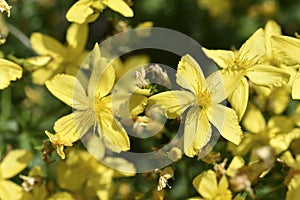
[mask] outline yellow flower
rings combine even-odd
[[[21,199],[23,195],[23,191],[22,187],[9,180],[8,179],[13,177],[23,170],[28,164],[32,157],[31,153],[24,150],[11,150],[4,158],[0,164],[0,199],[6,200],[11,199],[17,200]]]
[[[294,200],[298,199],[299,195],[300,183],[300,173],[299,175],[300,167],[300,155],[298,154],[294,156],[290,151],[285,151],[281,157],[280,157],[282,161],[284,161],[285,164],[291,168],[290,174],[290,178],[288,175],[287,177],[285,181],[285,182],[288,186],[288,189],[286,199],[289,200]]]
[[[60,188],[71,192],[75,199],[79,199],[80,196],[83,199],[95,199],[96,195],[99,199],[108,200],[113,196],[112,191],[113,182],[113,178],[128,176],[132,176],[136,173],[125,173],[121,174],[115,170],[107,167],[103,165],[88,152],[77,149],[70,149],[66,160],[62,160],[58,162],[55,166],[55,173],[57,178],[57,182]],[[122,166],[124,170],[134,172],[135,170],[134,165],[121,158],[109,158],[108,156],[106,163],[114,162],[118,163]]]
[[[296,128],[294,128],[293,120],[285,116],[279,115],[274,116],[266,122],[266,121],[260,110],[259,110],[251,103],[249,103],[247,110],[243,118],[242,123],[243,127],[247,130],[241,143],[239,146],[235,146],[229,143],[229,148],[234,155],[245,155],[250,152],[261,146],[267,145],[271,145],[275,149],[277,154],[278,154],[289,148],[292,141],[300,137],[300,131]]]
[[[300,92],[299,87],[300,89],[300,61],[299,57],[300,51],[300,39],[295,38],[287,36],[275,36],[275,35],[271,37],[271,43],[275,57],[279,60],[277,61],[288,66],[292,66],[292,68],[295,68],[295,71],[291,73],[295,74],[293,79],[292,86],[292,98],[295,99],[300,99]]]
[[[10,9],[13,8],[9,5],[8,4],[5,0],[0,0],[0,10],[3,14],[4,11],[6,11],[9,18],[10,15]]]
[[[131,8],[122,0],[78,0],[68,11],[66,15],[67,20],[71,22],[79,23],[79,24],[92,22],[96,20],[101,12],[107,7],[121,14],[126,17],[133,17],[134,14]]]
[[[232,93],[228,98],[229,101],[234,109],[237,113],[240,119],[241,119],[246,109],[248,100],[249,93],[248,92],[249,88],[247,78],[255,85],[263,86],[271,88],[275,87],[279,87],[288,82],[290,75],[283,70],[270,65],[262,63],[264,60],[266,52],[265,45],[265,37],[263,29],[258,29],[241,47],[239,51],[217,50],[204,50],[208,57],[212,58],[222,69],[222,75],[227,79],[224,81],[225,87],[227,93]]]
[[[290,182],[288,186],[288,192],[287,190],[286,200],[295,200],[299,198],[300,194],[300,174],[296,175],[295,175]]]
[[[59,134],[53,136],[53,142],[59,141],[65,144],[69,144],[69,142],[75,142],[69,139],[74,138],[83,136],[92,128],[95,134],[99,136],[98,140],[101,144],[98,145],[102,146],[102,141],[110,149],[116,152],[125,151],[130,149],[129,138],[121,124],[113,117],[112,96],[109,94],[113,86],[115,79],[115,73],[113,67],[109,64],[106,68],[107,62],[101,57],[98,45],[96,44],[91,57],[93,60],[90,61],[93,68],[92,72],[87,84],[87,92],[84,87],[83,79],[79,80],[74,76],[63,74],[56,75],[52,80],[46,82],[46,86],[51,93],[59,99],[74,109],[73,113],[66,116],[59,120],[57,123],[60,130],[55,131]],[[62,130],[65,134],[60,133]],[[57,146],[61,148],[61,144]],[[59,135],[59,138],[55,137]]]
[[[10,61],[0,58],[0,90],[6,88],[10,83],[10,81],[13,81],[17,79],[21,78],[22,74],[22,68],[18,65]]]
[[[231,1],[229,0],[215,0],[211,1],[207,0],[199,0],[197,1],[200,8],[201,6],[202,8],[207,10],[212,17],[218,19],[226,21],[230,20],[232,8],[233,6]],[[217,6],[211,6],[213,5],[219,5]]]
[[[194,187],[197,191],[203,198],[197,197],[189,198],[189,200],[205,199],[212,200],[232,200],[232,193],[229,189],[228,179],[226,175],[232,178],[237,174],[238,174],[238,170],[244,167],[245,163],[242,157],[235,156],[232,160],[227,169],[225,169],[225,164],[226,166],[227,158],[220,164],[215,164],[214,169],[216,171],[209,170],[201,173],[201,174],[194,178],[193,183]],[[238,194],[233,199],[236,200],[242,200],[246,199]],[[219,180],[219,175],[221,177]]]
[[[212,135],[211,123],[217,128],[222,136],[228,140],[236,144],[239,144],[242,138],[242,132],[238,122],[238,118],[234,110],[231,109],[220,104],[226,97],[224,91],[222,80],[218,75],[218,73],[213,73],[205,80],[204,76],[197,62],[190,55],[185,55],[179,63],[177,71],[177,83],[186,90],[179,90],[163,92],[155,95],[149,98],[149,101],[153,101],[162,106],[168,118],[175,118],[181,115],[186,109],[187,112],[184,129],[184,150],[186,155],[190,157],[197,155],[210,140]]]
[[[51,79],[55,75],[59,73],[65,73],[73,75],[76,75],[80,65],[86,56],[85,45],[87,40],[88,34],[88,24],[78,24],[72,23],[68,29],[66,34],[66,38],[67,44],[63,45],[58,41],[56,39],[41,33],[33,33],[30,38],[31,45],[34,51],[42,57],[37,61],[39,61],[38,65],[34,66],[32,70],[34,71],[32,75],[33,81],[34,83],[43,85],[46,80]],[[30,58],[29,63],[32,62],[32,58]]]
[[[199,194],[204,198],[202,199],[213,200],[231,200],[232,198],[232,194],[230,190],[228,188],[229,186],[228,181],[225,175],[222,176],[219,182],[218,183],[217,177],[215,172],[211,170],[207,170],[209,171],[202,172],[201,174],[194,178],[193,183],[194,188],[196,189]],[[188,200],[193,200],[200,199],[202,198],[191,198]]]

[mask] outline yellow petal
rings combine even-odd
[[[211,170],[209,170],[202,173],[196,177],[194,178],[193,183],[194,188],[197,190],[200,195],[206,199],[213,199],[218,195],[217,180],[216,173]]]
[[[238,117],[235,111],[230,108],[224,106],[219,104],[214,104],[211,109],[211,110],[208,115],[210,121],[218,130],[223,137],[233,143],[237,145],[240,143],[243,136],[243,134],[238,122]]]
[[[104,97],[105,96],[110,92],[114,85],[115,79],[115,73],[114,69],[112,65],[107,65],[109,66],[102,66],[106,68],[104,69],[96,69],[99,67],[95,66],[97,68],[93,71],[93,75],[98,75],[98,81],[96,85],[96,93],[100,93],[100,97]],[[89,84],[89,87],[92,88],[93,86]]]
[[[48,65],[44,66],[41,67],[35,70],[32,74],[32,79],[35,84],[42,85],[48,80],[50,80],[55,75],[62,72],[63,70],[60,64],[55,62],[50,62]]]
[[[300,175],[295,175],[291,181],[290,182],[288,186],[287,197],[286,195],[286,200],[295,200],[299,198],[300,194]]]
[[[273,20],[268,20],[265,26],[264,31],[265,29],[265,33],[266,49],[267,53],[270,57],[271,58],[273,57],[273,53],[271,45],[271,36],[274,35],[281,35],[281,27]]]
[[[28,164],[32,157],[32,155],[31,153],[24,150],[12,150],[6,155],[0,165],[1,174],[3,178],[8,179],[6,178],[10,178],[16,175],[24,169]]]
[[[296,156],[296,160],[290,151],[285,151],[281,157],[279,158],[281,159],[290,167],[293,169],[300,170],[300,156],[298,153]]]
[[[255,65],[247,70],[246,76],[255,84],[262,86],[265,86],[271,88],[276,87],[280,87],[283,85],[288,83],[290,76],[288,72],[287,74],[284,70],[268,65]]]
[[[145,107],[146,106],[148,101],[147,97],[138,94],[134,94],[130,97],[129,102],[129,109],[130,115],[131,117],[135,117],[142,113],[144,111]]]
[[[211,93],[211,98],[212,102],[217,103],[219,103],[226,99],[238,86],[243,76],[243,73],[224,73],[221,71],[216,71],[208,76],[206,80],[208,85],[209,90]]]
[[[128,4],[124,3],[126,2],[122,0],[105,0],[103,3],[105,4],[111,9],[121,14],[126,17],[133,17],[134,14],[132,10],[128,5]]]
[[[48,200],[75,200],[71,194],[67,192],[58,192],[48,198]]]
[[[64,57],[66,54],[66,50],[62,44],[54,38],[51,37],[44,34],[38,33],[33,33],[30,38],[31,45],[34,51],[35,51],[40,55],[47,55],[54,56],[52,57],[63,59],[60,57]]]
[[[189,55],[187,54],[181,58],[181,61],[179,62],[176,76],[176,80],[179,85],[184,88],[189,90],[195,94],[197,94],[205,88],[207,87],[205,79],[202,71],[200,67],[196,61]]]
[[[37,56],[28,58],[27,57],[25,62],[31,64],[29,65],[33,65],[34,66],[26,67],[30,70],[36,69],[38,67],[44,66],[48,64],[51,60],[51,56],[43,55],[45,56]]]
[[[136,169],[133,163],[130,162],[122,158],[111,157],[107,157],[104,159],[104,163],[106,163],[110,166],[115,166],[114,168],[119,170],[115,170],[114,177],[117,178],[123,177],[126,176],[126,177],[133,176],[136,174]]]
[[[229,186],[228,181],[225,175],[223,175],[220,180],[218,185],[219,185],[218,191],[219,189],[219,195],[222,196],[226,196],[226,192],[228,191],[229,191],[229,194],[230,196],[232,194],[230,192],[228,189]],[[230,197],[231,200],[231,196]]]
[[[199,111],[199,107],[192,107],[187,113],[184,125],[184,151],[187,156],[192,157],[193,157],[198,154],[201,150],[210,140],[212,132],[211,126],[207,117],[204,111]]]
[[[10,83],[10,81],[13,81],[17,79],[21,78],[22,74],[22,68],[18,65],[10,61],[0,58],[0,89],[3,89],[7,87]]]
[[[295,65],[300,63],[300,56],[299,58],[300,52],[300,39],[295,38],[287,36],[275,36],[275,35],[271,37],[271,41],[272,47],[274,53],[274,57],[284,64],[289,65]]]
[[[60,135],[60,139],[69,143],[73,143],[79,139],[79,136],[75,127],[75,121],[73,112],[72,114],[67,115],[62,117],[55,122],[54,127],[55,132]]]
[[[100,48],[99,47],[97,43],[96,43],[93,49],[86,60],[85,61],[84,65],[91,66],[92,68],[91,67],[92,72],[89,80],[88,89],[88,96],[93,98],[96,94],[101,96],[98,97],[103,97],[107,95],[110,91],[114,85],[115,77],[115,72],[112,64],[104,60],[101,56]]]
[[[233,155],[237,155],[244,156],[248,154],[257,144],[255,138],[252,134],[246,132],[240,144],[238,145],[234,145],[233,143],[229,143],[228,145],[228,149],[232,152]]]
[[[210,50],[203,48],[202,48],[205,54],[210,58],[221,68],[226,68],[228,67],[230,63],[234,62],[235,58],[234,52],[233,51],[225,50]]]
[[[52,80],[48,81],[45,83],[48,90],[56,97],[68,105],[68,106],[73,107],[76,109],[86,109],[88,105],[87,104],[88,100],[85,94],[85,92],[83,88],[76,78],[76,77],[70,75],[62,74],[57,74]]]
[[[295,129],[291,132],[283,134],[279,134],[272,138],[271,137],[270,144],[270,145],[274,147],[276,151],[277,155],[278,154],[288,149],[290,145],[293,140],[298,139],[300,138],[300,129]]]
[[[268,128],[269,132],[276,133],[286,133],[292,131],[292,130],[294,127],[294,123],[292,119],[286,116],[282,115],[274,115],[273,117],[269,119],[267,126],[267,130]]]
[[[56,150],[57,154],[62,158],[60,159],[65,159],[65,154],[63,150],[64,150],[64,146],[62,144],[60,147],[60,145],[56,147]]]
[[[7,200],[21,200],[24,192],[23,188],[20,186],[11,181],[5,180],[0,180],[0,199]]]
[[[74,120],[76,131],[78,136],[82,139],[83,136],[90,131],[91,131],[91,128],[93,128],[93,133],[95,133],[96,122],[97,120],[96,113],[94,112],[98,112],[97,110],[93,110],[93,108],[89,108],[89,109],[81,111],[82,110],[75,110],[77,111],[73,112],[74,116]]]
[[[242,78],[238,86],[228,98],[229,103],[230,102],[232,107],[236,112],[236,113],[241,121],[241,117],[242,118],[247,107],[248,101],[249,92],[248,83],[246,78]]]
[[[145,55],[132,55],[126,59],[124,63],[119,59],[114,60],[113,65],[116,72],[116,79],[118,79],[118,80],[126,73],[135,68],[137,68],[149,63],[150,61],[150,60],[149,56]]]
[[[66,39],[69,46],[77,52],[80,52],[84,50],[88,36],[88,25],[86,24],[80,24],[72,23],[69,27],[66,34]]]
[[[107,112],[103,112],[100,116],[100,128],[99,126],[100,131],[101,131],[99,135],[103,135],[106,140],[108,143],[105,142],[108,148],[115,152],[126,151],[130,149],[130,144],[128,136],[125,130],[122,126],[114,117],[112,113]]]
[[[290,93],[286,90],[287,89],[282,87],[280,88],[274,88],[270,95],[269,96],[269,106],[270,110],[274,112],[276,114],[280,114],[285,111],[290,101]]]
[[[241,156],[235,156],[232,160],[226,171],[226,174],[231,177],[236,176],[234,175],[238,172],[238,168],[239,169],[245,165],[245,162]]]
[[[90,154],[98,160],[102,160],[105,155],[105,145],[103,139],[99,137],[95,134],[91,134],[87,133],[90,134],[86,137],[81,138],[81,140]]]
[[[264,32],[262,28],[260,28],[242,45],[238,53],[238,58],[241,59],[246,58],[254,64],[260,60],[265,54],[266,53],[265,48],[265,39]]]
[[[298,69],[294,82],[292,88],[292,98],[295,99],[299,100],[300,98],[300,69]]]
[[[78,1],[74,4],[73,5],[68,11],[66,15],[66,17],[68,21],[77,23],[81,24],[85,22],[86,22],[87,18],[94,13],[93,9],[89,7],[92,3],[92,1],[90,0],[81,0],[79,1]]]
[[[90,172],[91,173],[89,168],[87,168],[88,166],[83,162],[87,162],[91,163],[92,158],[88,161],[78,158],[78,155],[70,154],[67,158],[66,162],[61,161],[55,164],[55,174],[57,178],[57,182],[60,188],[73,192],[77,190],[82,189],[84,183],[87,179],[87,178]]]
[[[151,21],[147,21],[143,22],[137,25],[136,28],[140,28],[153,27],[154,23]]]
[[[249,103],[246,111],[244,116],[243,117],[242,123],[245,129],[251,132],[252,133],[258,134],[263,132],[266,128],[266,122],[264,117],[260,110],[251,103]]]
[[[149,101],[152,106],[154,102],[160,106],[161,106],[164,111],[167,118],[176,118],[182,115],[183,112],[194,102],[195,98],[195,96],[191,93],[186,91],[182,91],[176,90],[178,91],[168,91],[160,93],[157,94],[150,97]]]

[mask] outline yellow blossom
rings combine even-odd
[[[208,10],[209,14],[214,18],[221,20],[227,21],[229,20],[231,16],[231,12],[233,8],[232,2],[229,0],[215,0],[211,1],[207,0],[198,0],[198,5],[204,9]],[[217,6],[211,6],[213,5],[219,5]]]
[[[77,200],[80,196],[84,199],[93,199],[97,197],[102,200],[108,200],[113,196],[112,191],[113,182],[113,178],[128,176],[132,176],[136,173],[121,173],[100,163],[96,158],[92,156],[89,152],[77,149],[70,149],[67,158],[58,162],[55,166],[55,173],[57,178],[57,182],[60,188],[71,192],[73,197]],[[125,160],[121,158],[114,158],[110,159],[108,156],[106,163],[114,162],[120,164],[124,170],[134,172],[135,170],[133,165]]]
[[[0,90],[6,88],[10,83],[10,81],[13,81],[17,79],[21,78],[22,74],[22,68],[18,65],[10,61],[0,58]]]
[[[240,119],[241,119],[246,109],[248,100],[249,92],[248,93],[249,88],[247,78],[255,85],[263,86],[271,88],[275,87],[279,87],[287,83],[289,79],[290,75],[283,70],[275,67],[268,64],[263,63],[265,56],[266,52],[265,45],[265,35],[263,29],[258,29],[241,47],[238,51],[218,50],[204,50],[208,57],[212,58],[222,69],[222,76],[229,76],[224,83],[228,93],[232,93],[228,98],[229,101],[234,109],[237,113]]]
[[[277,115],[270,118],[267,123],[260,110],[251,103],[250,103],[244,116],[242,121],[243,127],[247,130],[241,143],[239,146],[235,146],[229,143],[229,148],[234,155],[246,155],[249,151],[254,150],[259,147],[266,145],[270,145],[275,148],[277,154],[278,154],[289,148],[292,141],[300,137],[300,133],[299,129],[295,128],[292,119],[282,115]]]
[[[32,62],[33,58],[29,58],[29,63],[36,64],[32,68],[33,72],[32,77],[34,83],[39,84],[44,84],[45,81],[51,79],[55,75],[59,73],[65,73],[73,75],[76,75],[80,65],[86,56],[85,45],[87,40],[88,34],[88,24],[78,24],[72,23],[69,27],[66,34],[66,44],[64,45],[62,44],[54,38],[44,34],[40,33],[33,33],[30,38],[31,45],[33,49],[36,53],[40,55],[39,59],[35,58],[36,62]]]
[[[299,91],[300,85],[300,61],[299,57],[300,49],[300,39],[295,38],[287,36],[275,36],[275,35],[271,37],[271,42],[275,57],[277,58],[279,62],[285,65],[290,66],[295,69],[295,73],[294,78],[292,84],[292,98],[295,99],[300,99],[300,89]]]
[[[5,156],[0,164],[0,199],[6,200],[11,199],[18,200],[22,198],[24,192],[23,191],[22,187],[11,181],[7,179],[9,179],[13,177],[23,170],[28,164],[32,157],[31,153],[24,150],[12,150]]]
[[[116,152],[125,151],[130,149],[129,138],[121,124],[114,118],[112,104],[112,96],[109,94],[113,86],[115,79],[115,73],[113,68],[111,65],[105,66],[109,63],[101,58],[100,51],[97,44],[91,53],[92,55],[89,65],[94,66],[88,81],[87,92],[84,88],[83,84],[85,84],[83,79],[80,80],[73,76],[64,74],[57,75],[51,80],[46,82],[46,86],[51,93],[59,99],[74,109],[73,113],[62,118],[61,121],[65,121],[65,123],[56,122],[60,128],[66,134],[62,134],[58,129],[56,131],[60,137],[55,139],[65,144],[69,144],[69,142],[75,142],[69,138],[75,139],[84,136],[91,128],[94,133],[98,135],[98,140],[100,148],[104,144],[110,149]]]
[[[126,17],[133,17],[134,14],[131,8],[122,0],[78,0],[68,11],[66,15],[67,20],[71,22],[79,23],[79,24],[92,22],[96,20],[101,12],[107,7],[121,14]]]
[[[285,182],[288,186],[288,189],[286,199],[289,200],[293,200],[298,199],[299,195],[300,183],[300,173],[299,175],[300,167],[300,155],[298,154],[294,156],[290,151],[287,151],[283,153],[283,154],[280,158],[285,164],[291,168],[290,174],[290,178],[288,175],[287,177],[285,181]]]
[[[290,182],[288,186],[287,197],[286,195],[286,200],[295,200],[299,198],[300,194],[300,174],[299,174],[295,176],[294,176]]]
[[[212,134],[211,123],[215,126],[223,137],[235,144],[239,144],[242,138],[242,132],[238,122],[238,118],[234,110],[231,109],[220,104],[226,97],[223,86],[222,80],[218,75],[218,73],[212,73],[205,81],[205,79],[200,67],[194,59],[190,55],[185,55],[179,63],[177,71],[177,83],[186,90],[179,90],[163,92],[150,97],[148,101],[153,101],[160,105],[165,111],[166,116],[169,118],[175,118],[181,115],[185,111],[187,110],[184,129],[184,151],[187,156],[192,157],[196,155],[207,145],[211,138]]]
[[[229,186],[228,181],[225,175],[222,176],[219,182],[218,183],[217,177],[215,172],[211,170],[207,170],[209,171],[202,172],[201,174],[194,178],[193,182],[193,186],[202,197],[207,200],[231,200],[232,198],[232,194],[230,190],[228,188]],[[199,199],[201,198],[191,198],[188,200],[194,200]]]

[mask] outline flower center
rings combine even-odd
[[[202,108],[208,107],[211,103],[211,95],[208,89],[203,90],[205,91],[200,92],[198,96],[197,97],[197,101],[198,105]]]
[[[235,51],[235,59],[233,60],[230,59],[226,60],[228,66],[229,67],[224,69],[225,71],[227,70],[231,72],[235,72],[240,71],[247,70],[247,69],[255,64],[255,59],[248,58],[248,57],[244,55],[244,56],[239,55],[237,51]]]
[[[96,94],[95,96],[94,105],[95,103],[94,109],[95,107],[95,114],[98,121],[100,121],[100,117],[102,111],[103,113],[104,107],[104,106],[101,100],[103,99],[101,98],[100,94]]]

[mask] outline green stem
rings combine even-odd
[[[30,40],[27,36],[14,26],[10,24],[6,24],[8,28],[10,33],[16,37],[24,46],[31,50],[32,50],[30,42]]]

